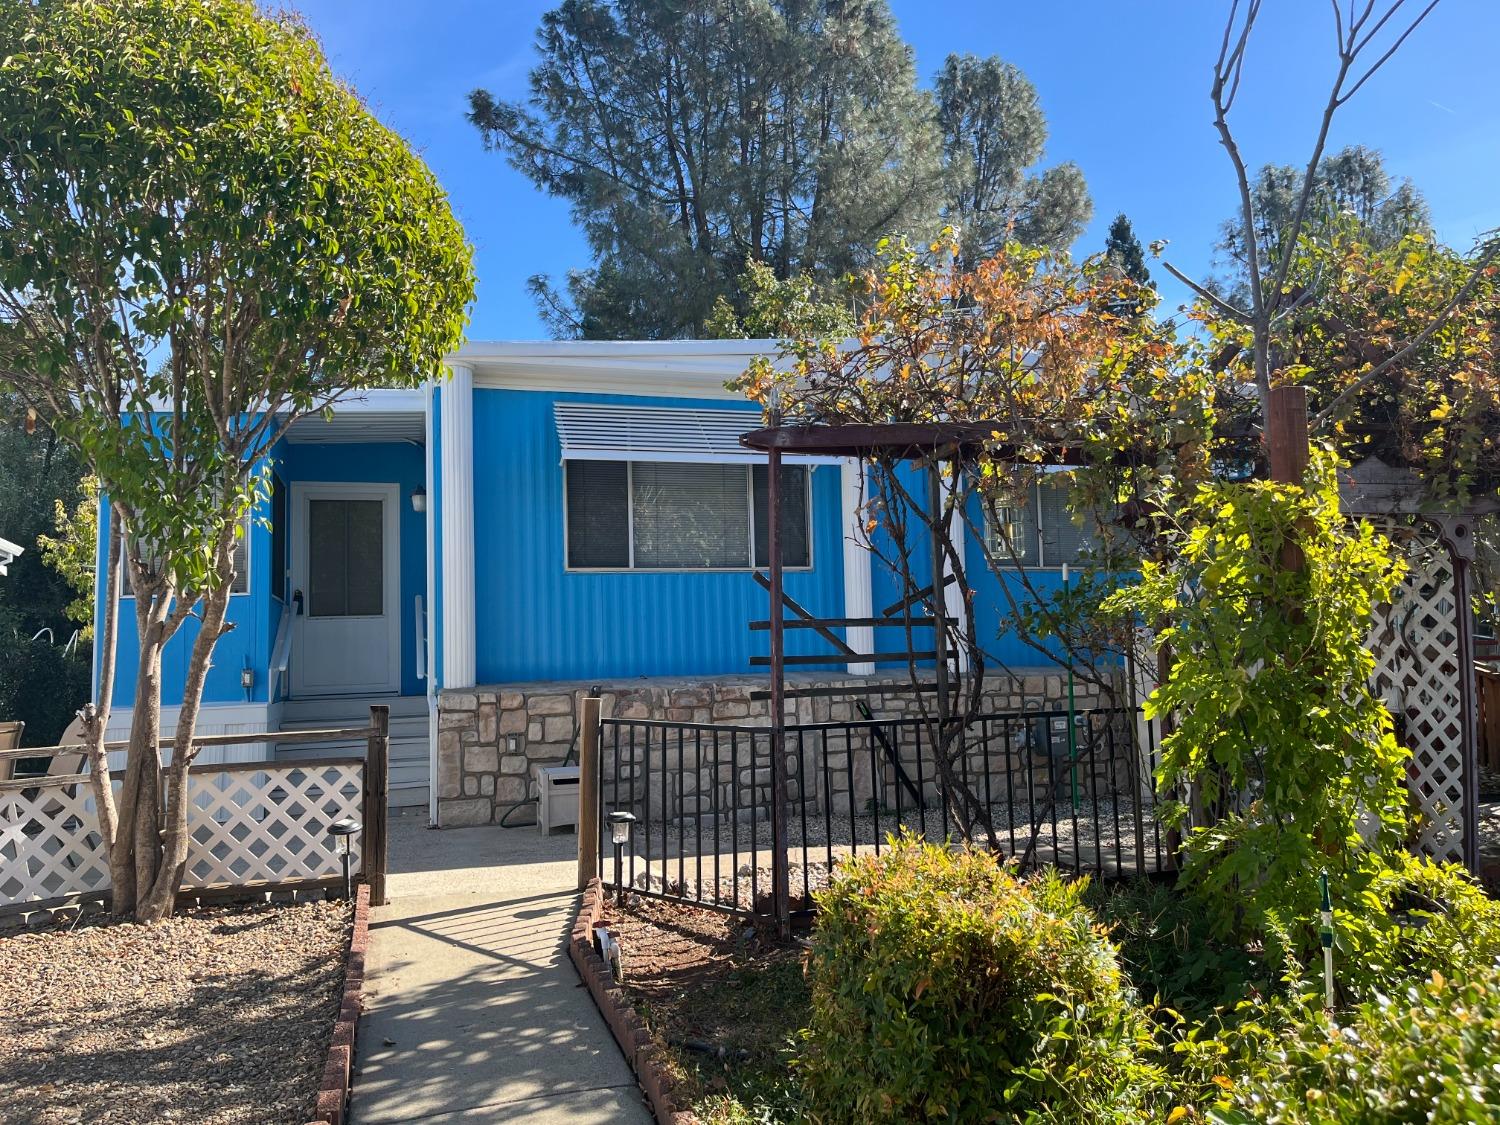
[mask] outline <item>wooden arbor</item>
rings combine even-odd
[[[780,472],[784,453],[924,463],[927,469],[927,505],[934,514],[941,509],[943,463],[958,462],[982,450],[995,457],[1017,452],[995,442],[996,425],[983,422],[960,422],[811,425],[784,426],[773,414],[773,425],[741,435],[741,445],[766,454],[768,463],[768,577],[762,581],[770,596],[769,620],[751,625],[770,631],[769,657],[763,660],[770,672],[771,756],[772,897],[774,914],[784,934],[789,928],[789,880],[785,812],[788,793],[786,751],[786,699],[805,692],[787,692],[784,673],[789,662],[826,662],[829,657],[787,658],[783,635],[786,628],[812,628],[837,649],[831,660],[931,662],[935,673],[931,684],[912,684],[912,689],[935,693],[935,724],[939,732],[946,731],[954,714],[955,653],[950,653],[945,628],[954,622],[945,605],[945,589],[955,578],[945,565],[943,539],[936,521],[931,521],[931,581],[873,618],[818,618],[785,597],[780,530],[781,497]],[[900,627],[908,638],[908,649],[900,652],[858,653],[833,633],[833,628],[850,627]],[[1054,464],[1080,464],[1081,450],[1055,449],[1045,459]],[[910,639],[913,628],[932,629],[932,648],[913,652]],[[841,694],[860,694],[859,686],[838,689]],[[926,601],[926,613],[914,617],[912,610]]]
[[[1401,597],[1380,616],[1369,642],[1376,657],[1375,685],[1396,718],[1401,737],[1413,753],[1409,786],[1422,814],[1415,845],[1437,858],[1458,861],[1477,871],[1478,715],[1471,604],[1475,519],[1500,508],[1492,498],[1455,511],[1434,512],[1420,502],[1424,492],[1415,473],[1367,460],[1347,475],[1342,500],[1349,515],[1378,520],[1408,556],[1410,572]],[[787,626],[779,539],[781,458],[785,453],[925,462],[929,470],[929,503],[938,503],[942,465],[982,450],[1003,458],[1008,451],[994,442],[995,425],[983,422],[770,426],[742,435],[741,445],[767,454],[769,473],[769,621],[755,624],[769,629],[772,772],[773,901],[778,924],[787,927],[789,915],[784,804],[787,794],[784,630]],[[875,619],[817,618],[793,603],[794,627],[813,628],[850,660],[871,658],[932,661],[934,684],[913,686],[935,692],[938,724],[953,715],[943,626],[943,568],[939,533],[933,528],[933,583]],[[1298,386],[1273,391],[1267,436],[1273,477],[1299,480],[1307,465],[1306,393]],[[928,616],[918,621],[935,629],[932,652],[892,654],[856,654],[832,632],[834,628],[851,625],[903,625],[889,615],[902,612],[909,623],[911,605],[927,600]],[[1057,465],[1082,464],[1082,450],[1051,449],[1046,460]]]

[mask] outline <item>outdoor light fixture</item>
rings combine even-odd
[[[247,665],[242,670],[240,674],[240,684],[248,700],[253,690],[254,684],[254,669]]]
[[[330,835],[343,840],[342,865],[344,888],[345,900],[352,899],[351,864],[352,837],[361,831],[362,825],[351,817],[339,820],[330,825],[328,830]]]
[[[614,879],[617,889],[617,902],[623,906],[625,899],[625,890],[622,871],[623,850],[630,841],[633,828],[637,819],[630,811],[614,810],[608,814],[608,819],[614,851]]]
[[[410,495],[412,510],[417,513],[422,513],[426,511],[426,492],[424,487],[418,486]]]

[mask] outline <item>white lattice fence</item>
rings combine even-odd
[[[23,788],[20,783],[7,783],[0,791],[0,906],[103,892],[109,887],[108,857],[96,828],[97,823],[88,785],[58,783],[40,777]]]
[[[1413,750],[1408,783],[1421,816],[1417,846],[1437,859],[1464,861],[1464,784],[1462,660],[1452,557],[1431,524],[1420,520],[1413,525],[1395,524],[1384,529],[1405,553],[1410,570],[1397,599],[1378,614],[1369,644],[1377,662],[1373,683],[1395,717],[1403,742]]]
[[[347,761],[192,772],[190,776],[189,856],[183,885],[196,887],[314,879],[340,874],[341,860],[327,829],[338,819],[362,817],[363,763]],[[353,868],[358,869],[360,847],[356,838],[353,848]]]
[[[333,822],[348,817],[363,819],[364,762],[355,758],[321,762],[197,767],[189,774],[189,849],[183,887],[233,886],[254,883],[289,883],[341,875],[341,853],[328,830]],[[33,782],[0,784],[0,908],[108,892],[109,870],[88,785],[38,778]],[[360,869],[360,836],[351,838],[354,870]]]

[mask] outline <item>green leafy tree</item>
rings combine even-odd
[[[80,494],[80,466],[72,450],[49,425],[29,413],[23,401],[0,386],[0,536],[27,549],[11,566],[8,574],[0,584],[0,636],[31,635],[44,628],[59,634],[68,627],[66,607],[71,595],[67,582],[45,564],[41,553],[33,548],[38,536],[53,528],[55,503],[76,504]]]
[[[809,275],[800,274],[782,281],[764,262],[753,262],[741,277],[739,285],[744,307],[742,312],[736,310],[734,303],[722,295],[716,300],[705,327],[706,334],[713,338],[783,339],[802,334],[834,338],[853,334],[857,321],[852,305],[852,294],[846,294],[844,299],[822,292]]]
[[[95,611],[96,565],[99,531],[100,491],[97,478],[90,476],[81,481],[82,499],[70,510],[62,500],[55,500],[54,517],[56,536],[38,535],[37,544],[47,565],[66,582],[75,595],[65,608],[68,618],[80,627],[80,639],[84,642],[92,641]]]
[[[929,97],[916,87],[911,51],[897,33],[885,0],[713,0],[689,5],[663,0],[566,0],[542,18],[528,100],[501,102],[482,89],[471,93],[469,117],[486,140],[542,189],[568,200],[594,254],[594,268],[571,275],[563,294],[544,278],[532,279],[546,316],[559,336],[663,338],[699,334],[718,296],[736,301],[736,281],[750,261],[766,262],[781,280],[804,272],[820,279],[840,277],[860,262],[863,250],[891,231],[930,228],[937,211],[939,142]]]
[[[170,914],[186,855],[186,781],[203,687],[234,579],[235,539],[264,484],[262,454],[295,420],[363,387],[415,385],[438,370],[441,356],[459,343],[473,286],[470,250],[439,186],[423,163],[334,77],[312,37],[290,17],[265,18],[244,0],[43,0],[0,7],[0,227],[0,380],[72,446],[109,498],[109,545],[97,707],[88,709],[88,741],[102,833],[110,842],[114,907],[149,922]],[[132,588],[140,650],[127,765],[118,809],[113,805],[102,741],[114,671],[116,561],[123,551]],[[158,799],[162,648],[192,618],[192,640],[169,770],[164,820]]]
[[[54,505],[73,505],[79,497],[80,465],[72,450],[45,422],[34,417],[16,396],[0,388],[0,535],[26,548],[0,583],[0,644],[6,655],[0,662],[0,719],[24,721],[24,746],[54,745],[88,695],[89,672],[86,646],[72,642],[73,627],[68,610],[73,594],[66,580],[47,564],[36,540],[52,526]]]
[[[1049,131],[1035,86],[1017,67],[996,57],[950,54],[934,81],[938,118],[943,137],[946,221],[961,232],[966,269],[999,252],[1009,240],[1040,248],[1065,249],[1075,241],[1092,216],[1092,204],[1081,169],[1070,161],[1038,172],[1029,171],[1041,160]]]
[[[1172,715],[1174,728],[1163,738],[1157,787],[1180,798],[1162,809],[1163,819],[1184,831],[1184,880],[1206,901],[1219,935],[1245,939],[1290,932],[1305,956],[1315,939],[1319,869],[1328,870],[1341,904],[1355,904],[1386,868],[1385,856],[1398,851],[1405,836],[1404,750],[1395,741],[1391,717],[1370,684],[1375,659],[1365,645],[1376,606],[1390,601],[1405,570],[1386,540],[1365,523],[1351,533],[1340,510],[1335,460],[1319,456],[1304,487],[1272,482],[1205,485],[1181,519],[1170,561],[1143,561],[1141,581],[1108,598],[1105,608],[1158,624],[1156,640],[1172,654],[1169,673],[1146,703],[1147,716]],[[1300,551],[1304,564],[1292,569],[1284,560],[1289,545]]]
[[[1302,223],[1293,234],[1303,185],[1304,171],[1289,165],[1266,164],[1249,184],[1254,222],[1248,229],[1241,216],[1224,221],[1215,249],[1228,274],[1219,284],[1242,303],[1248,303],[1249,230],[1254,239],[1260,265],[1273,268],[1287,256],[1295,254],[1299,238],[1322,239],[1337,224],[1355,223],[1363,242],[1382,249],[1413,233],[1424,234],[1431,232],[1430,210],[1423,194],[1408,180],[1393,182],[1379,151],[1355,144],[1324,158],[1318,166]]]

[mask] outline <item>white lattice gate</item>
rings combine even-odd
[[[191,767],[189,776],[188,859],[182,886],[191,888],[305,884],[342,875],[341,853],[328,827],[343,818],[366,819],[369,802],[364,758],[350,758],[283,764],[269,762]],[[88,782],[75,776],[0,782],[0,910],[105,895],[109,886],[109,870]],[[361,837],[352,838],[353,867],[360,869]]]
[[[1413,751],[1407,777],[1415,814],[1415,846],[1437,859],[1472,863],[1472,826],[1466,789],[1474,784],[1469,761],[1472,699],[1465,685],[1472,672],[1463,615],[1467,614],[1454,555],[1435,524],[1421,517],[1387,522],[1383,528],[1406,558],[1409,570],[1397,599],[1379,612],[1369,643],[1377,662],[1373,683],[1394,717],[1399,740]]]
[[[362,758],[267,768],[257,763],[213,768],[190,774],[189,851],[183,886],[199,887],[323,879],[342,873],[340,853],[333,847],[328,826],[344,818],[360,819],[363,799]],[[353,840],[353,870],[358,868],[361,847]]]

